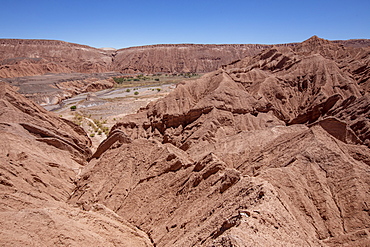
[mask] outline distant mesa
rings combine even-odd
[[[199,73],[211,72],[219,68],[223,65],[242,59],[247,56],[251,57],[256,55],[263,50],[271,47],[274,45],[250,44],[230,44],[218,45],[184,44],[153,45],[127,48],[122,49],[106,48],[99,49],[83,45],[68,43],[63,41],[43,40],[0,39],[0,77],[5,78],[37,75],[41,75],[47,73],[69,73],[73,72],[88,73],[97,73],[114,71],[122,73],[184,73],[188,72]],[[368,47],[370,43],[370,40],[350,40],[346,41],[330,41],[333,43],[341,44],[345,46]],[[291,44],[278,44],[274,46],[284,46],[293,47],[299,43],[293,43]],[[313,42],[321,39],[315,36],[305,42]]]

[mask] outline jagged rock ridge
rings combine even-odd
[[[245,44],[205,45],[191,44],[165,45],[154,45],[128,48],[116,50],[112,49],[98,49],[87,46],[60,41],[42,40],[0,39],[0,77],[6,78],[37,75],[41,75],[47,73],[69,73],[73,72],[86,73],[99,73],[111,71],[126,73],[163,73],[210,72],[216,70],[221,66],[242,58],[246,56],[254,56],[264,49],[271,47],[273,45]],[[370,43],[369,40],[349,40],[347,41],[334,41],[332,42],[352,47],[368,47]],[[292,44],[282,44],[277,46],[295,46],[296,42]]]
[[[102,205],[95,205],[94,210],[87,212],[72,206],[66,203],[75,188],[75,183],[87,159],[91,154],[90,148],[91,142],[82,128],[64,119],[59,118],[17,93],[6,83],[0,81],[0,185],[1,189],[0,196],[0,246],[118,246],[152,246],[149,238],[142,232]]]
[[[293,47],[273,47],[252,58],[248,57],[208,74],[197,80],[178,85],[175,91],[136,114],[128,116],[114,127],[110,135],[84,173],[85,179],[80,180],[70,203],[75,203],[88,211],[95,202],[102,203],[150,235],[156,246],[330,246],[347,245],[366,246],[370,244],[369,184],[370,160],[368,141],[369,125],[367,81],[363,82],[356,80],[352,66],[362,66],[368,59],[368,50],[346,47],[315,37]]]
[[[135,246],[368,246],[370,242],[370,216],[369,212],[370,190],[369,111],[368,48],[353,48],[314,37],[294,46],[272,47],[253,57],[248,57],[227,65],[196,80],[180,84],[166,97],[127,117],[113,127],[110,134],[93,155],[88,152],[89,141],[77,126],[59,119],[18,95],[2,83],[0,116],[2,136],[1,170],[2,204],[2,225],[16,222],[18,227],[13,236],[5,228],[1,228],[3,245],[30,243],[24,236],[31,231],[32,243],[46,237],[47,244],[96,245],[100,243]],[[45,235],[43,229],[50,221],[57,233]],[[68,231],[58,221],[75,226],[76,231]],[[30,230],[24,230],[24,213]],[[82,170],[76,176],[72,170],[77,168]],[[16,146],[21,140],[26,144],[22,147]],[[63,205],[57,211],[55,205]]]

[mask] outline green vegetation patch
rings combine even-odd
[[[186,80],[199,78],[202,74],[187,72],[189,73],[169,74],[156,74],[148,75],[140,74],[132,76],[133,75],[127,75],[120,77],[113,77],[113,80],[117,83],[116,87],[132,87],[153,86],[167,84],[173,84]]]

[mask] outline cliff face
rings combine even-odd
[[[112,52],[98,49],[87,46],[64,42],[62,41],[39,40],[0,39],[0,77],[15,77],[37,75],[48,73],[58,73],[81,72],[85,73],[100,72],[107,72],[112,62]]]
[[[245,57],[256,55],[259,51],[270,46],[267,45],[209,45],[182,44],[178,45],[159,45],[136,47],[118,50],[114,60],[112,69],[118,71],[125,73],[136,73],[140,72],[149,73],[173,73],[196,72],[210,72],[220,67],[220,66]]]
[[[0,41],[0,77],[15,77],[37,75],[48,73],[60,73],[77,72],[86,73],[114,71],[125,73],[173,73],[196,72],[209,72],[214,70],[223,65],[244,57],[257,54],[260,50],[269,47],[268,45],[193,45],[189,44],[179,45],[160,45],[126,48],[128,49],[114,50],[98,49],[86,46],[59,41],[37,40],[26,40],[4,39]]]
[[[168,45],[157,45],[127,48],[118,50],[97,49],[92,47],[59,41],[43,40],[34,40],[0,39],[0,77],[6,78],[37,75],[41,75],[47,73],[68,73],[72,72],[89,73],[98,73],[112,71],[127,73],[163,73],[210,72],[216,70],[221,66],[243,58],[246,56],[254,56],[264,49],[271,47],[273,45],[244,44],[234,45],[202,45],[190,44]],[[369,40],[350,40],[348,41],[332,41],[335,43],[353,47],[365,47],[370,45]],[[277,46],[294,46],[297,44],[282,44]]]

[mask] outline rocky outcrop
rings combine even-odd
[[[370,162],[368,143],[368,95],[363,85],[352,73],[353,59],[358,58],[359,53],[365,54],[365,48],[346,47],[339,44],[314,37],[293,47],[285,46],[268,49],[253,57],[247,57],[208,74],[199,79],[179,84],[175,90],[164,98],[152,103],[135,115],[130,115],[114,126],[111,134],[99,155],[91,160],[78,183],[70,202],[89,210],[95,202],[103,204],[148,234],[157,246],[328,246],[348,245],[365,246],[370,244],[369,186]],[[132,142],[114,142],[118,140],[117,133],[121,133]],[[367,60],[366,56],[359,63]]]
[[[323,75],[324,81],[332,69],[344,68],[359,84],[361,95],[370,91],[368,82],[370,77],[369,64],[369,40],[325,41],[325,49],[318,48],[323,41],[316,36],[306,42],[298,43],[271,45],[247,44],[203,45],[198,44],[156,45],[126,48],[118,50],[106,49],[98,49],[86,46],[61,41],[4,39],[0,40],[0,77],[9,78],[5,80],[19,88],[19,92],[41,105],[58,104],[64,99],[69,98],[79,93],[90,92],[114,87],[114,82],[111,77],[120,76],[124,73],[134,74],[141,73],[201,73],[214,71],[226,64],[233,63],[229,67],[234,65],[238,67],[242,64],[253,60],[255,70],[247,73],[235,73],[233,79],[238,82],[242,80],[262,78],[267,75],[260,74],[261,67],[270,66],[271,70],[285,69],[297,62],[296,58],[285,54],[281,58],[284,50],[298,51],[311,65],[305,64],[312,70],[305,72],[307,81],[316,68],[313,64],[327,64],[319,59],[327,59],[336,63],[320,69],[328,71]],[[317,109],[310,109],[312,115],[317,115]],[[344,78],[332,78],[342,82],[348,79]],[[266,48],[267,52],[262,55],[257,55]],[[261,59],[268,64],[258,64]],[[316,57],[316,63],[308,56]],[[299,63],[302,68],[304,63]]]
[[[112,69],[124,73],[187,73],[185,72],[200,73],[209,72],[215,70],[223,65],[242,58],[255,55],[261,50],[269,47],[269,45],[249,45],[245,44],[231,45],[208,45],[186,44],[179,44],[177,45],[158,45],[135,47],[118,50],[113,62]]]
[[[94,154],[89,159],[99,158],[101,155],[102,154],[109,149],[112,148],[113,145],[120,146],[118,145],[122,145],[122,143],[131,143],[131,141],[123,132],[119,130],[115,130],[114,132],[110,133],[109,137],[100,144]]]
[[[260,53],[261,51],[272,47],[272,45],[250,44],[227,44],[217,45],[195,44],[180,44],[154,45],[126,48],[117,50],[113,49],[98,49],[87,46],[59,41],[43,40],[0,39],[0,77],[6,78],[39,75],[47,73],[69,73],[73,72],[88,73],[99,73],[111,71],[126,73],[185,73],[189,72],[196,73],[210,72],[216,70],[221,66],[243,58],[247,56],[251,57]],[[368,47],[370,44],[370,40],[349,40],[345,41],[332,41],[333,45],[340,44],[345,47]],[[359,64],[355,63],[352,69],[358,72],[358,76],[364,78],[363,64]],[[298,43],[291,44],[281,44],[276,46],[285,47],[295,47]],[[365,78],[368,79],[368,71],[365,71]]]
[[[346,122],[338,120],[337,118],[332,117],[328,117],[326,118],[318,121],[313,124],[314,125],[320,125],[324,130],[337,139],[340,140],[345,143],[350,144],[362,144],[362,142],[357,136],[352,129],[348,126]]]
[[[137,137],[138,133],[142,137],[151,137],[160,134],[162,139],[186,150],[193,144],[201,142],[209,143],[241,131],[247,131],[264,128],[270,126],[312,123],[324,116],[336,105],[351,97],[361,98],[361,90],[358,84],[347,71],[339,66],[335,60],[327,58],[319,53],[307,54],[307,49],[303,47],[299,53],[288,47],[269,49],[252,58],[247,58],[206,75],[198,80],[178,85],[175,91],[167,97],[149,106],[147,112],[147,120],[143,121],[141,128],[134,124],[132,129],[128,126],[125,130],[129,136],[133,134]],[[313,42],[316,38],[305,42],[304,46]],[[332,43],[328,43],[331,48]]]
[[[80,72],[87,73],[108,72],[112,60],[112,51],[101,50],[87,46],[60,41],[46,40],[3,39],[2,39],[0,41],[0,77],[14,77],[40,75],[47,73],[63,73]]]
[[[83,129],[69,121],[58,117],[42,108],[14,91],[8,84],[0,81],[0,209],[0,246],[26,246],[30,245],[41,246],[87,246],[91,245],[106,246],[153,246],[147,235],[123,219],[103,205],[95,204],[92,210],[87,212],[65,203],[71,196],[80,173],[87,160],[91,155],[90,147],[91,143]]]
[[[129,115],[113,127],[109,135],[92,156],[89,150],[90,142],[82,130],[71,122],[59,119],[16,93],[8,85],[1,83],[0,94],[0,149],[0,183],[2,199],[0,206],[1,244],[23,245],[43,242],[49,245],[92,245],[169,246],[370,246],[370,224],[369,203],[370,199],[369,104],[367,73],[368,48],[347,46],[313,37],[303,43],[292,46],[272,47],[254,56],[241,59],[195,80],[181,83],[170,94],[140,110],[137,114]],[[14,229],[12,236],[8,229]]]
[[[370,94],[366,94],[363,96],[358,98],[354,97],[350,97],[344,101],[336,108],[331,110],[327,115],[332,115],[345,121],[356,134],[364,143],[366,145],[370,148],[370,110],[369,106],[370,102]]]

